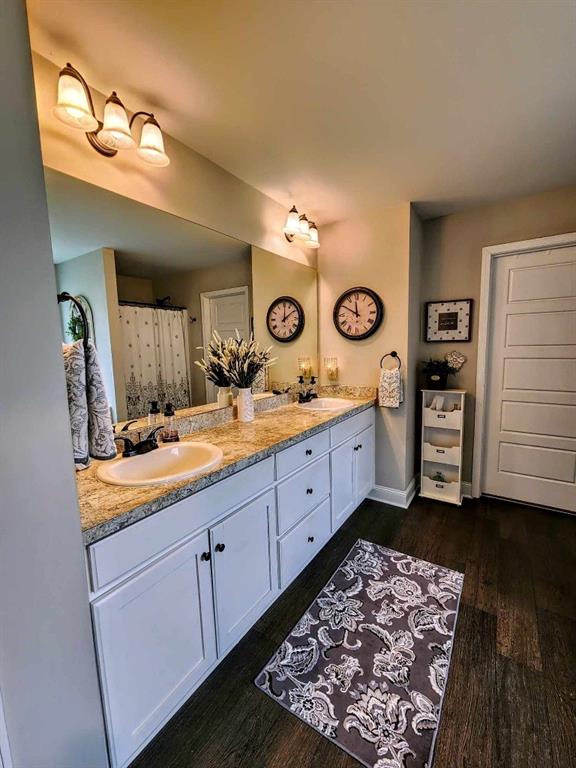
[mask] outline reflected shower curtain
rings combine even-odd
[[[157,400],[162,410],[166,402],[171,402],[177,410],[191,406],[189,372],[189,356],[187,340],[187,311],[181,310],[165,309],[127,305],[120,305],[119,310],[123,346],[122,359],[126,391],[127,419],[139,418],[148,412],[150,401]]]

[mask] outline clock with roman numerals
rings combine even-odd
[[[289,342],[295,340],[303,332],[305,319],[304,311],[301,305],[295,298],[288,296],[281,296],[272,302],[267,313],[267,327],[269,332],[276,341],[281,342]]]
[[[374,334],[381,324],[384,317],[384,308],[382,300],[376,292],[366,287],[354,287],[343,293],[337,300],[334,307],[333,316],[334,324],[341,335],[350,340],[360,340],[365,339]]]

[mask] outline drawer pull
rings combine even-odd
[[[313,488],[308,488],[306,492],[308,495],[312,495],[313,493]]]
[[[446,417],[446,415],[444,414],[436,414],[438,419],[445,419]]]
[[[362,449],[363,445],[362,447],[362,444],[359,444],[358,448],[361,449]]]
[[[436,448],[436,453],[441,454],[445,454],[445,450],[443,449]]]
[[[307,456],[311,456],[313,452],[312,449],[306,449],[305,453]]]
[[[437,488],[444,489],[445,485],[441,483],[437,483],[435,484]]]
[[[353,449],[354,451],[358,451],[359,447],[358,445],[354,446]]]
[[[216,543],[215,550],[218,552],[223,552],[225,549],[225,544],[223,543],[218,543],[217,545]]]
[[[316,537],[313,536],[308,536],[308,542],[312,543],[314,542],[314,538]]]
[[[211,554],[208,550],[208,552],[203,552],[201,555],[200,559],[203,561],[209,561],[211,558]]]

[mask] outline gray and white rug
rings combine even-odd
[[[462,574],[363,540],[358,540],[328,583],[256,679],[257,686],[284,707],[369,768],[429,768],[432,763],[434,743],[439,723],[463,579]]]

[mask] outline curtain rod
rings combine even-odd
[[[180,311],[187,310],[187,307],[172,305],[164,306],[156,304],[143,302],[118,300],[119,306],[129,306],[144,307],[165,310],[175,310]]]

